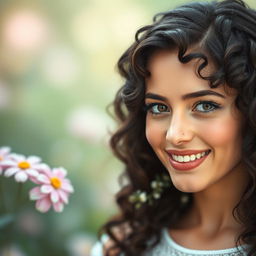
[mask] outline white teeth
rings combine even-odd
[[[183,156],[177,156],[177,161],[180,162],[184,162],[184,160]]]
[[[184,155],[184,162],[189,162],[190,160],[190,156],[186,155],[185,157]]]
[[[194,154],[190,156],[190,160],[193,161],[197,158],[196,157]]]
[[[172,157],[175,161],[180,162],[188,162],[193,161],[197,159],[199,159],[207,154],[205,153],[207,152],[201,152],[203,153],[199,153],[195,155],[196,154],[182,156],[180,155],[172,155]]]

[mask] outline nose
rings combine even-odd
[[[192,123],[183,115],[177,115],[175,116],[173,115],[170,121],[169,127],[168,128],[166,132],[166,140],[172,144],[172,145],[177,146],[181,145],[192,140],[194,136],[193,128],[192,127]]]

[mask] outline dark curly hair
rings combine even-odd
[[[145,120],[146,114],[144,110],[145,80],[151,74],[147,69],[148,60],[155,51],[163,49],[178,50],[179,62],[186,63],[194,59],[202,60],[196,72],[201,78],[209,81],[210,87],[214,88],[224,84],[237,90],[238,95],[235,101],[237,107],[241,112],[245,121],[245,126],[243,132],[242,157],[251,178],[247,187],[240,201],[233,211],[233,215],[243,224],[244,230],[237,239],[237,246],[242,242],[251,245],[248,255],[256,255],[256,11],[250,8],[241,0],[226,0],[219,2],[194,2],[184,5],[173,10],[160,13],[155,16],[151,25],[144,26],[137,31],[134,43],[123,53],[118,62],[118,69],[125,82],[117,93],[113,103],[115,115],[119,123],[119,128],[111,137],[110,143],[114,153],[125,165],[125,170],[121,176],[127,178],[129,182],[124,184],[116,196],[116,201],[120,209],[120,213],[107,222],[102,228],[100,233],[107,233],[115,245],[107,249],[107,255],[117,255],[121,252],[128,256],[138,256],[155,245],[160,241],[161,229],[173,227],[179,216],[187,211],[192,204],[192,193],[186,205],[180,202],[184,193],[178,190],[172,185],[164,191],[160,199],[156,200],[153,205],[144,204],[137,210],[129,200],[129,196],[138,190],[151,191],[150,185],[157,175],[167,173],[165,168],[155,154],[148,142],[145,135]],[[209,61],[215,65],[215,71],[207,77],[201,75],[201,71],[207,66]],[[187,54],[187,49],[197,49]],[[152,243],[148,244],[149,239]]]

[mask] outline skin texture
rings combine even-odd
[[[248,182],[248,175],[241,160],[242,126],[243,122],[242,117],[234,104],[236,92],[223,86],[214,89],[210,88],[208,82],[197,76],[195,72],[199,62],[194,60],[186,64],[179,62],[176,51],[159,51],[151,57],[148,66],[151,75],[146,81],[146,89],[145,104],[149,105],[146,120],[146,137],[155,152],[168,171],[175,187],[180,191],[193,193],[194,199],[194,205],[186,216],[182,216],[177,228],[170,230],[170,234],[175,241],[185,247],[195,249],[221,249],[234,247],[236,238],[242,228],[232,215],[232,210],[238,202]],[[199,166],[187,171],[175,170],[170,163],[166,150],[212,150],[206,158]],[[209,90],[220,94],[223,96],[209,95],[183,99],[185,95],[203,90]],[[165,99],[153,99],[150,94],[165,97]],[[201,74],[205,75],[212,70],[211,65]]]

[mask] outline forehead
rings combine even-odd
[[[236,94],[234,89],[227,86],[220,86],[216,88],[212,89],[208,81],[201,78],[197,73],[198,67],[202,63],[203,59],[193,59],[187,63],[181,63],[178,58],[178,51],[174,50],[162,50],[154,53],[149,59],[147,67],[151,75],[146,79],[146,92],[153,90],[154,92],[165,93],[169,92],[173,95],[186,92],[192,92],[200,90],[206,90],[210,89],[214,91],[221,92],[226,95],[231,95]],[[214,68],[213,64],[209,60],[209,64],[200,72],[204,76],[209,76],[214,72]]]

